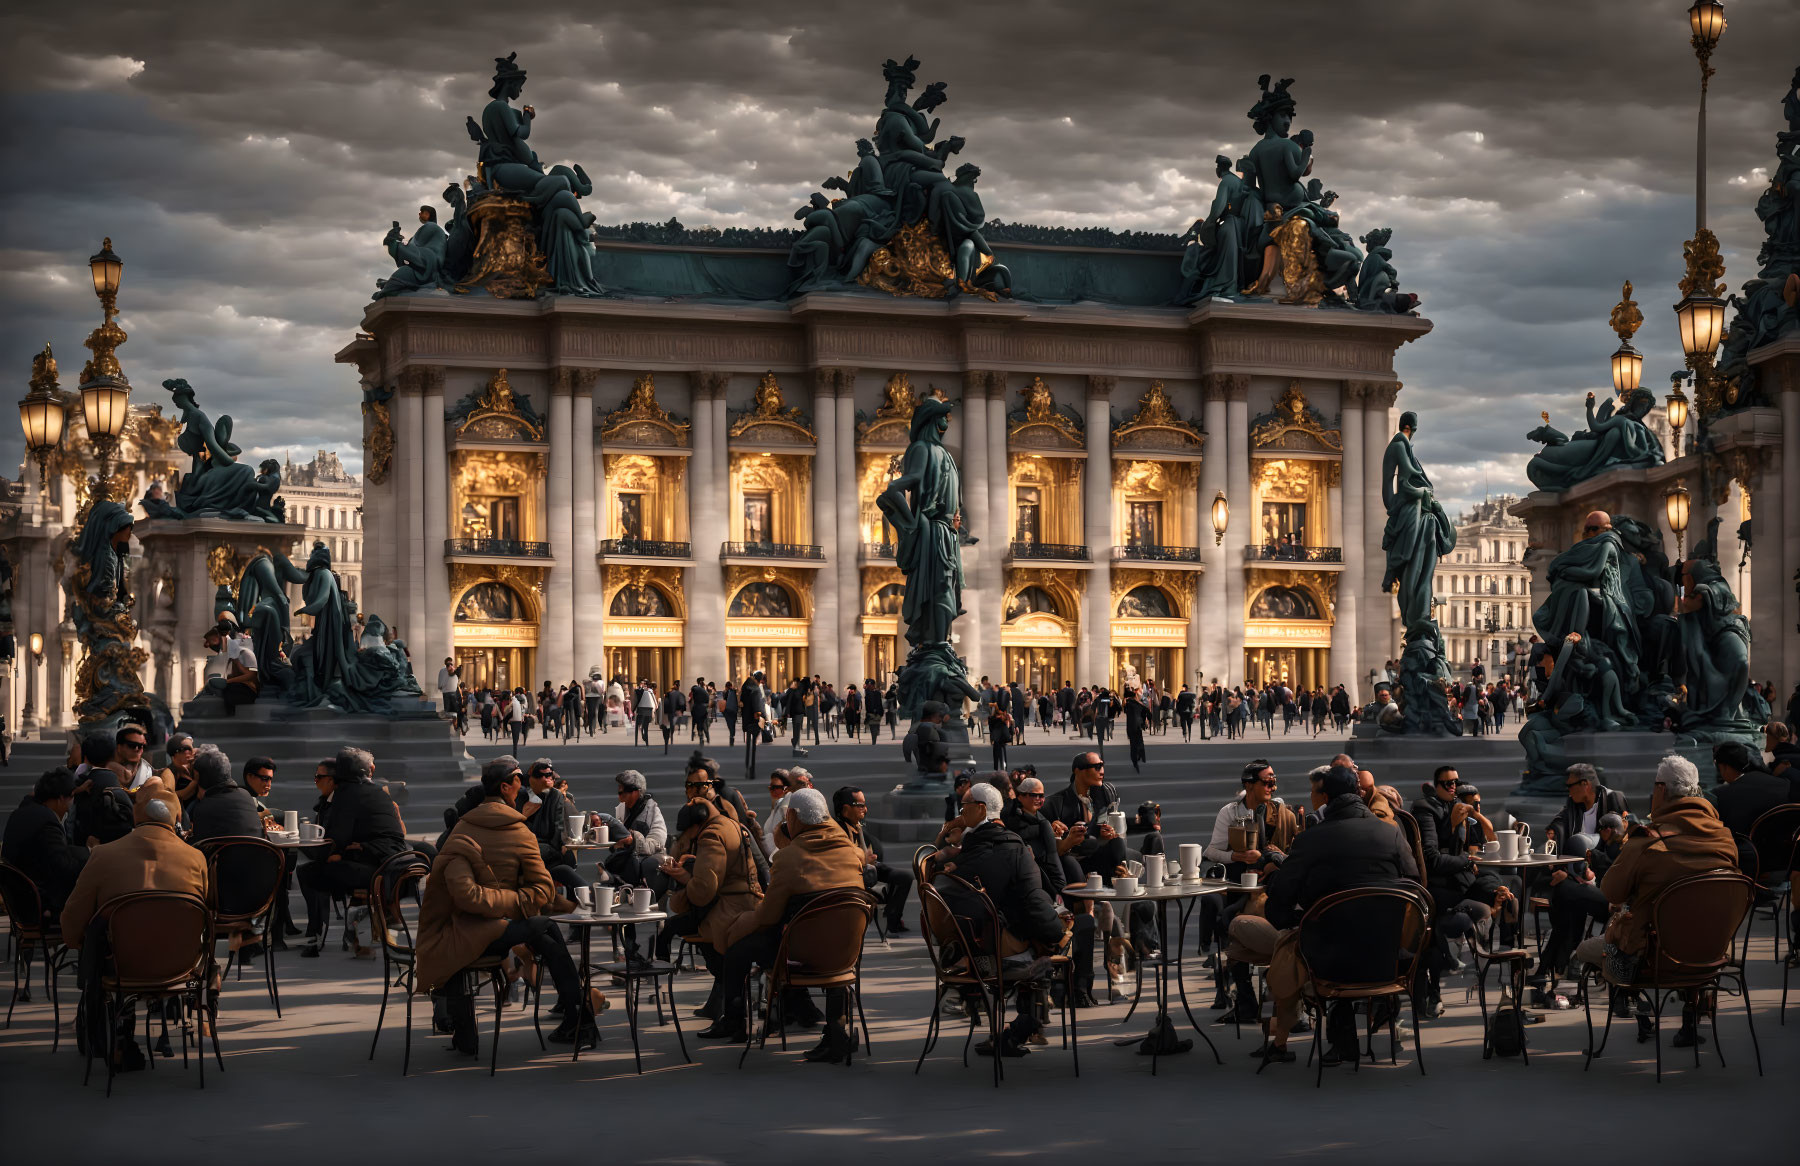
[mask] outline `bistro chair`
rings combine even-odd
[[[1800,804],[1789,803],[1777,806],[1760,815],[1751,826],[1749,840],[1757,858],[1757,869],[1752,876],[1762,890],[1777,896],[1770,913],[1775,924],[1774,955],[1777,960],[1783,959],[1782,946],[1789,929],[1783,926],[1784,912],[1791,927],[1792,919],[1791,875],[1796,859],[1796,836],[1800,831]],[[1755,909],[1750,914],[1745,936],[1747,957],[1749,930],[1754,927]],[[1792,944],[1789,936],[1788,945],[1791,954]]]
[[[786,1049],[786,1034],[781,1021],[783,991],[788,988],[837,988],[850,994],[844,1011],[854,1052],[857,1023],[860,1019],[864,1046],[871,1044],[861,994],[861,963],[865,934],[878,905],[873,897],[860,889],[843,888],[824,892],[809,901],[785,925],[775,959],[765,971],[766,1015],[759,1042],[765,1048],[772,1029],[781,1028],[782,1049]],[[741,1068],[756,1037],[747,1037],[739,1062]],[[745,983],[745,998],[749,999],[753,982]]]
[[[403,1077],[409,1072],[413,998],[415,994],[414,933],[403,909],[403,898],[411,891],[416,898],[418,889],[429,875],[430,865],[419,851],[405,851],[386,860],[378,869],[370,884],[370,904],[376,936],[382,954],[383,992],[368,1059],[373,1061],[383,1025],[389,994],[393,987],[400,987],[405,997],[406,1018],[403,1052]]]
[[[9,919],[12,939],[13,988],[5,1024],[9,1028],[14,1008],[22,996],[28,1003],[31,967],[34,945],[43,960],[45,989],[53,1010],[53,1053],[57,1049],[60,1039],[60,1006],[55,979],[60,971],[74,966],[75,953],[63,945],[59,919],[45,913],[40,890],[23,870],[9,863],[0,862],[0,896]]]
[[[1389,1000],[1390,1063],[1397,1063],[1399,1001],[1406,999],[1413,1005],[1415,1058],[1422,1076],[1425,1072],[1420,1034],[1422,1026],[1413,989],[1418,967],[1429,940],[1432,900],[1423,888],[1408,884],[1399,886],[1368,886],[1347,888],[1321,897],[1306,912],[1299,923],[1299,954],[1309,978],[1301,993],[1314,1030],[1314,1053],[1319,1060],[1315,1087],[1322,1086],[1324,1059],[1321,1041],[1326,1030],[1326,1012],[1331,1002],[1368,1000],[1374,1026],[1373,1001]],[[1354,1067],[1360,1068],[1361,1052],[1359,1043]]]
[[[1649,905],[1648,945],[1635,977],[1627,982],[1616,978],[1606,966],[1584,969],[1582,987],[1589,1043],[1583,1071],[1604,1051],[1613,1016],[1610,1006],[1599,1046],[1595,1048],[1587,978],[1592,973],[1611,986],[1648,994],[1651,1003],[1658,1083],[1662,1072],[1660,1024],[1666,994],[1673,992],[1692,993],[1698,1010],[1703,1009],[1711,1015],[1714,1044],[1722,1068],[1725,1064],[1718,1034],[1717,997],[1722,980],[1735,980],[1744,1004],[1759,1075],[1763,1075],[1743,966],[1734,958],[1735,936],[1754,900],[1754,882],[1735,870],[1722,869],[1686,877],[1664,888]],[[1694,1044],[1695,1067],[1700,1063],[1699,1041]]]
[[[264,838],[252,836],[227,836],[204,840],[198,847],[207,858],[215,932],[229,936],[230,948],[222,975],[229,975],[234,962],[241,980],[244,960],[242,946],[261,935],[266,988],[279,1019],[281,1013],[272,943],[276,937],[276,908],[285,866],[284,852]]]
[[[215,970],[213,912],[205,898],[187,892],[147,891],[120,896],[106,904],[99,913],[106,949],[99,962],[99,997],[104,1013],[105,1046],[100,1050],[106,1061],[108,1098],[116,1072],[115,1060],[119,1019],[127,1006],[139,1001],[173,1001],[188,1005],[192,1015],[207,1017],[213,1010],[208,999]],[[216,1019],[210,1024],[214,1053],[220,1069],[224,1069]],[[88,1083],[97,1042],[89,1039],[83,1083]],[[204,1090],[205,1052],[197,1036],[199,1083]],[[185,1021],[180,1025],[184,1068],[187,1062],[188,1029]],[[156,1053],[148,1053],[153,1064]]]

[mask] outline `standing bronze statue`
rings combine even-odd
[[[1387,514],[1382,543],[1387,560],[1381,589],[1396,594],[1404,632],[1400,682],[1404,732],[1460,733],[1456,719],[1449,716],[1445,693],[1450,674],[1443,658],[1441,633],[1433,614],[1433,581],[1438,560],[1456,546],[1455,531],[1414,451],[1411,438],[1418,428],[1415,412],[1402,413],[1397,431],[1384,453],[1382,471],[1382,498]]]

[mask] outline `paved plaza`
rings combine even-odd
[[[41,984],[0,1037],[0,1069],[12,1161],[36,1161],[38,1152],[159,1162],[242,1154],[273,1162],[316,1160],[323,1154],[420,1154],[455,1163],[569,1150],[640,1163],[976,1160],[1093,1161],[1096,1155],[1136,1162],[1328,1157],[1335,1162],[1515,1162],[1553,1146],[1558,1160],[1617,1161],[1621,1133],[1655,1122],[1656,1139],[1634,1138],[1634,1160],[1678,1162],[1719,1150],[1715,1117],[1766,1114],[1800,1072],[1800,997],[1786,1028],[1776,1023],[1781,984],[1766,920],[1757,925],[1749,973],[1765,1075],[1757,1077],[1740,1001],[1724,1002],[1722,1069],[1712,1031],[1700,1067],[1664,1043],[1665,1082],[1655,1084],[1650,1048],[1619,1027],[1609,1051],[1584,1074],[1582,1011],[1552,1012],[1530,1031],[1531,1061],[1481,1059],[1478,1013],[1466,971],[1446,980],[1447,1015],[1424,1026],[1425,1077],[1404,1040],[1398,1065],[1329,1068],[1318,1091],[1299,1036],[1300,1062],[1254,1073],[1255,1035],[1207,1025],[1225,1063],[1216,1065],[1204,1046],[1157,1064],[1118,1041],[1147,1030],[1144,1009],[1124,1025],[1125,1000],[1079,1013],[1080,1079],[1051,1029],[1051,1045],[1006,1065],[1006,1083],[996,1092],[985,1059],[960,1065],[961,1031],[950,1030],[919,1074],[913,1074],[930,1006],[930,967],[916,932],[884,943],[870,930],[865,965],[867,1010],[875,1049],[847,1068],[802,1063],[817,1034],[803,1032],[736,1067],[738,1048],[695,1041],[705,977],[687,972],[677,984],[691,1064],[682,1063],[673,1029],[646,1012],[642,1030],[643,1076],[636,1075],[619,992],[601,1023],[602,1044],[571,1065],[565,1049],[539,1050],[526,1011],[506,1011],[497,1078],[486,1075],[492,997],[481,1004],[481,1062],[454,1057],[417,1007],[411,1077],[400,1078],[401,1018],[392,1003],[375,1060],[367,1059],[380,992],[380,966],[330,948],[318,961],[278,955],[284,1016],[276,1019],[255,969],[225,990],[221,1026],[226,1072],[209,1062],[205,1091],[178,1058],[118,1081],[109,1101],[100,1080],[81,1088],[82,1063],[68,1040],[53,1054]],[[1129,805],[1150,797],[1163,803],[1168,843],[1196,840],[1251,755],[1271,757],[1291,801],[1304,795],[1304,770],[1340,749],[1342,737],[1281,736],[1190,744],[1153,737],[1142,776],[1109,747],[1110,775]],[[661,803],[671,804],[687,744],[632,748],[611,734],[600,745],[532,743],[520,753],[555,757],[582,805],[599,802],[601,776],[629,766],[644,771]],[[804,760],[825,790],[851,780],[876,793],[894,782],[897,747],[825,743]],[[1080,740],[1036,732],[1012,760],[1033,762],[1058,785]],[[1756,1157],[1784,1144],[1780,1121],[1733,1121],[1732,1150]],[[415,785],[402,805],[412,831],[427,837],[450,793]],[[1212,986],[1189,937],[1186,980],[1197,1017],[1209,1023]],[[762,750],[761,770],[791,762],[785,742]],[[298,805],[297,788],[283,777],[273,800]],[[738,780],[741,752],[715,749]],[[474,736],[472,751],[483,757],[501,751]],[[75,989],[63,979],[65,1023]]]

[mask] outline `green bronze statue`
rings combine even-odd
[[[445,272],[445,255],[448,235],[438,224],[435,208],[425,204],[418,209],[419,227],[410,240],[404,239],[398,221],[394,222],[383,242],[384,247],[397,266],[395,272],[388,277],[377,281],[376,299],[411,291],[434,287],[448,290],[454,285]]]
[[[901,614],[911,650],[898,680],[902,717],[917,722],[927,701],[940,701],[958,710],[963,699],[976,696],[951,640],[952,624],[964,612],[962,601],[964,578],[961,549],[964,540],[960,474],[954,458],[943,444],[953,403],[929,397],[919,401],[911,419],[910,442],[902,458],[901,470],[877,499],[877,506],[897,531],[896,563],[906,579]]]
[[[1441,633],[1433,614],[1433,582],[1438,560],[1455,547],[1457,535],[1413,449],[1411,438],[1418,429],[1415,412],[1402,413],[1397,431],[1384,452],[1382,471],[1382,498],[1387,514],[1381,545],[1387,558],[1381,590],[1396,594],[1404,635],[1400,681],[1404,730],[1409,733],[1461,732],[1448,715],[1444,683],[1450,676],[1443,658]]]
[[[1662,442],[1643,420],[1656,405],[1655,393],[1641,387],[1628,394],[1619,408],[1610,399],[1596,407],[1596,395],[1590,391],[1586,397],[1587,429],[1567,437],[1547,423],[1527,433],[1528,439],[1543,443],[1545,447],[1527,462],[1526,475],[1539,490],[1562,491],[1609,470],[1622,467],[1640,468],[1661,465],[1665,461]]]
[[[198,407],[191,387],[184,379],[166,379],[162,386],[170,392],[184,427],[177,440],[178,447],[191,458],[191,470],[182,477],[175,491],[176,508],[187,517],[220,517],[255,522],[278,523],[285,522],[285,502],[276,496],[280,486],[279,464],[265,460],[260,471],[237,459],[243,451],[232,441],[233,423],[230,415],[222,415],[214,422]]]

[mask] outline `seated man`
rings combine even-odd
[[[1575,834],[1563,844],[1587,856],[1584,863],[1551,871],[1547,881],[1547,899],[1550,930],[1542,946],[1539,965],[1533,977],[1532,1007],[1562,1007],[1566,1005],[1554,994],[1555,985],[1577,942],[1577,935],[1590,921],[1604,925],[1611,913],[1599,883],[1619,854],[1624,839],[1625,825],[1620,815],[1609,813],[1599,816],[1597,836]]]
[[[557,774],[550,758],[540,758],[532,762],[527,775],[528,789],[521,792],[520,803],[516,807],[525,818],[527,826],[538,840],[540,857],[556,883],[570,893],[581,884],[574,853],[566,850],[568,807],[562,795],[556,788]]]
[[[1066,884],[1066,876],[1058,850],[1057,838],[1049,820],[1043,812],[1047,796],[1044,783],[1033,773],[1018,778],[1015,798],[1007,802],[1002,812],[1002,823],[1025,842],[1038,866],[1040,881],[1046,893],[1054,898],[1061,893]]]
[[[658,872],[667,840],[667,827],[656,801],[647,793],[647,781],[642,772],[629,768],[615,775],[618,803],[613,815],[625,826],[626,834],[610,843],[611,850],[602,864],[607,873],[622,884],[648,886],[653,875],[660,879]]]
[[[882,859],[879,844],[864,831],[863,824],[867,816],[868,806],[864,790],[853,786],[843,786],[833,793],[832,803],[836,822],[863,855],[865,888],[871,888],[878,883],[887,886],[885,902],[886,929],[889,934],[902,934],[910,931],[904,921],[904,910],[914,882],[911,870],[888,865]]]
[[[1682,756],[1671,754],[1660,760],[1653,787],[1650,825],[1634,825],[1599,886],[1610,905],[1628,909],[1613,914],[1603,937],[1585,939],[1574,948],[1573,960],[1596,968],[1607,964],[1621,980],[1635,979],[1644,970],[1638,966],[1647,949],[1652,903],[1663,890],[1684,877],[1723,868],[1736,869],[1736,844],[1711,804],[1702,797],[1697,767]],[[1673,1044],[1689,1048],[1705,1040],[1697,1035],[1693,992],[1688,992],[1684,1004],[1682,1024]],[[1639,1014],[1640,1039],[1648,1039],[1650,1016]]]
[[[332,896],[366,889],[380,863],[408,847],[399,813],[390,796],[373,782],[374,758],[362,749],[344,748],[329,762],[322,762],[314,776],[324,810],[319,817],[330,850],[299,869],[298,880],[308,910],[307,943],[300,955],[315,959],[321,954],[324,928],[330,917]],[[357,954],[361,959],[372,953],[358,945]]]
[[[76,842],[92,847],[122,838],[131,832],[134,820],[133,799],[113,764],[117,747],[112,734],[97,731],[84,734],[80,743],[82,761],[74,774],[77,784],[74,792],[72,836]]]
[[[9,816],[0,848],[0,858],[20,869],[37,887],[46,916],[53,917],[60,912],[91,853],[84,847],[71,842],[63,825],[72,805],[76,782],[73,773],[64,766],[42,773],[31,792]]]
[[[816,790],[802,787],[787,794],[785,815],[789,841],[777,851],[772,861],[769,887],[754,912],[743,913],[734,921],[725,937],[727,944],[718,976],[723,1003],[719,1021],[699,1034],[702,1039],[741,1043],[749,1038],[744,991],[751,967],[767,967],[778,952],[783,926],[808,901],[828,889],[863,889],[863,855],[832,820],[826,798]],[[827,1029],[820,1046],[809,1054],[813,1060],[841,1060],[853,1047],[842,989],[828,990]]]
[[[1295,836],[1288,858],[1269,878],[1264,917],[1242,914],[1230,924],[1230,958],[1241,963],[1266,966],[1275,1010],[1264,1045],[1257,1052],[1267,1061],[1290,1062],[1297,1058],[1285,1046],[1297,1018],[1307,975],[1298,950],[1298,924],[1308,908],[1326,894],[1352,886],[1406,886],[1414,863],[1408,846],[1400,833],[1375,819],[1358,793],[1357,774],[1349,767],[1333,766],[1321,784],[1329,799],[1320,825]],[[1354,1056],[1356,1037],[1354,1013],[1346,1006],[1333,1007],[1327,1023],[1331,1047],[1323,1056],[1331,1065]]]
[[[974,784],[965,796],[961,815],[965,826],[960,847],[942,870],[985,891],[1000,916],[1000,951],[964,953],[965,958],[1002,960],[1007,980],[1019,977],[1016,1016],[1002,1033],[998,1055],[1017,1058],[1028,1054],[1027,1044],[1045,1043],[1041,1035],[1048,984],[1041,979],[1050,966],[1044,957],[1066,946],[1070,929],[1041,885],[1037,866],[1027,845],[1000,820],[1004,798],[991,784]],[[960,883],[940,876],[935,884],[952,911],[967,922],[973,935],[980,937],[988,926],[985,907]],[[993,1056],[997,1053],[990,1038],[975,1047],[980,1055]]]
[[[1741,742],[1727,741],[1713,745],[1713,758],[1718,784],[1710,794],[1719,818],[1730,831],[1747,837],[1757,819],[1763,814],[1788,800],[1788,781],[1763,770],[1760,758]]]
[[[1244,766],[1240,776],[1242,792],[1218,811],[1203,858],[1224,865],[1227,879],[1234,882],[1252,870],[1265,878],[1273,874],[1285,860],[1287,850],[1301,830],[1299,819],[1276,794],[1278,779],[1269,761],[1257,758]],[[1219,1022],[1253,1023],[1258,1017],[1258,1004],[1249,968],[1239,961],[1228,965],[1236,991],[1234,1003],[1221,981],[1213,1006],[1235,1010]],[[1201,937],[1213,936],[1240,912],[1261,913],[1260,895],[1249,894],[1228,897],[1209,896],[1201,901]]]
[[[696,1015],[715,1021],[721,1017],[722,993],[719,976],[728,933],[739,918],[754,912],[763,895],[751,850],[756,846],[747,832],[720,803],[701,788],[711,786],[703,772],[689,776],[688,801],[677,814],[677,838],[661,870],[674,888],[668,904],[672,916],[657,938],[657,959],[668,960],[675,935],[699,940],[699,951],[714,982],[708,999]]]
[[[86,994],[84,1012],[88,1022],[79,1034],[89,1047],[103,1046],[108,1041],[104,1026],[105,1009],[100,994],[101,957],[88,933],[89,925],[108,904],[122,896],[143,891],[177,891],[207,897],[208,889],[206,858],[182,840],[176,829],[181,814],[179,799],[153,778],[133,798],[134,828],[123,837],[95,848],[72,888],[60,918],[64,943],[79,950],[78,980]],[[136,1021],[129,1010],[121,1017],[115,1056],[118,1071],[134,1071],[145,1067],[144,1057],[132,1036]]]
[[[1043,812],[1057,838],[1066,886],[1084,882],[1089,874],[1099,873],[1109,881],[1126,858],[1126,843],[1104,819],[1110,810],[1122,807],[1116,787],[1105,780],[1105,764],[1098,752],[1085,752],[1074,757],[1069,785],[1046,799]],[[1094,956],[1097,929],[1078,922],[1073,957],[1075,963],[1076,1003],[1078,1007],[1093,1007]],[[1093,916],[1094,903],[1082,900],[1073,907],[1079,916]]]
[[[580,999],[580,979],[560,930],[547,915],[572,910],[573,904],[561,898],[539,855],[538,843],[515,806],[524,776],[509,757],[485,763],[480,781],[485,800],[460,818],[432,866],[420,912],[416,958],[417,990],[445,996],[453,1028],[453,1050],[472,1056],[477,1052],[474,1000],[460,971],[479,958],[503,955],[520,945],[528,947],[549,971],[556,990],[562,1021],[547,1039],[560,1044],[598,1043],[591,1004]]]
[[[1420,829],[1421,847],[1426,864],[1425,881],[1440,915],[1433,933],[1442,940],[1458,938],[1515,899],[1499,875],[1478,869],[1471,855],[1487,841],[1486,830],[1472,805],[1457,799],[1457,790],[1463,784],[1453,766],[1439,766],[1430,785],[1425,787],[1426,795],[1414,803],[1412,810]],[[1510,943],[1515,923],[1503,916],[1502,941]],[[1439,947],[1440,959],[1448,951]]]
[[[281,823],[274,808],[269,804],[277,767],[273,759],[265,756],[253,756],[245,764],[242,774],[242,783],[253,796],[257,810],[267,827],[279,827]],[[287,950],[286,938],[301,935],[300,929],[293,924],[289,897],[298,858],[298,850],[288,847],[283,852],[285,862],[281,889],[277,899],[277,914],[279,926],[275,929],[272,944],[276,950]]]
[[[228,836],[263,837],[263,823],[252,795],[233,780],[229,759],[213,744],[198,748],[192,763],[195,776],[195,795],[189,806],[190,833],[189,842],[196,845],[207,839]]]
[[[1576,835],[1595,836],[1599,833],[1598,821],[1601,816],[1609,813],[1625,817],[1628,811],[1624,794],[1601,785],[1595,768],[1591,764],[1577,763],[1568,767],[1564,781],[1567,799],[1563,807],[1545,829],[1545,837],[1561,845]]]

